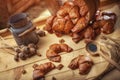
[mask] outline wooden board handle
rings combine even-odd
[[[111,64],[116,67],[116,70],[117,68],[120,72],[120,65],[116,62],[107,56],[104,55],[107,54],[104,50],[100,48],[100,51],[103,53],[99,53],[103,58]]]

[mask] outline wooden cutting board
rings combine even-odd
[[[98,76],[102,73],[108,68],[109,64],[107,61],[100,56],[98,57],[94,57],[89,54],[85,49],[85,45],[84,41],[82,41],[77,44],[74,43],[69,36],[64,36],[60,38],[56,37],[54,34],[49,34],[47,33],[45,37],[41,37],[39,42],[38,45],[39,46],[38,53],[42,55],[41,57],[37,55],[24,61],[20,60],[20,62],[15,62],[14,59],[15,52],[11,50],[7,49],[0,49],[0,80],[32,80],[33,68],[32,69],[33,64],[38,63],[36,64],[41,64],[49,61],[46,57],[46,51],[49,47],[51,44],[55,43],[59,43],[59,41],[60,39],[64,39],[67,44],[74,49],[74,51],[70,53],[61,53],[62,58],[60,64],[61,62],[64,66],[65,67],[61,70],[57,70],[55,69],[50,72],[46,75],[46,80],[52,80],[52,78],[53,76],[57,78],[57,80],[83,80],[88,79],[86,80],[91,80]],[[67,67],[70,62],[74,57],[78,56],[79,55],[85,55],[89,56],[93,59],[94,63],[95,63],[90,72],[86,75],[79,75],[79,73],[78,69],[76,70],[71,70]],[[117,21],[116,25],[116,29],[115,32],[107,36],[117,37],[120,36],[117,34],[120,34],[120,28],[119,30],[120,25],[119,20],[120,22],[120,11],[117,5],[115,3],[114,5],[110,6],[112,5],[102,8],[106,11],[112,11],[116,13],[118,18]],[[16,44],[12,35],[11,34],[5,37],[4,36],[5,42],[12,46],[16,46]],[[21,72],[24,68],[27,72],[26,74],[22,74],[22,72]],[[57,66],[59,63],[52,62]],[[0,41],[0,46],[2,46],[2,41]],[[41,27],[45,26],[43,25],[39,26]],[[110,56],[111,56],[110,52],[109,55]]]

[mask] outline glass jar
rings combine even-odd
[[[34,30],[35,30],[35,26],[34,28],[32,22],[27,19],[27,15],[24,13],[21,13],[11,16],[9,20],[10,30],[13,35],[16,42],[19,46],[22,45],[29,45],[27,44],[32,43],[36,44],[37,43],[39,39],[37,34],[36,34]]]

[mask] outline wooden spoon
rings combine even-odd
[[[94,44],[92,45],[96,46],[96,51],[94,50],[93,52],[90,48],[90,47],[87,46],[86,48],[89,53],[93,55],[93,54],[96,55],[94,54],[99,54],[101,56],[107,61],[114,66],[120,71],[120,65],[116,62],[113,60],[107,55],[108,53],[104,50],[103,49],[104,46],[101,45],[97,43],[93,42],[90,44]]]

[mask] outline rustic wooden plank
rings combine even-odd
[[[62,38],[58,38],[53,34],[54,35],[48,34],[47,35],[47,36],[40,38],[40,40],[38,44],[39,48],[38,53],[42,54],[42,57],[37,56],[31,57],[33,58],[28,59],[25,61],[15,62],[14,59],[14,55],[10,55],[13,54],[15,54],[15,52],[7,49],[5,50],[7,51],[1,50],[1,63],[2,61],[0,69],[0,71],[10,70],[9,69],[24,65],[30,64],[37,61],[42,61],[46,60],[46,51],[49,47],[51,44],[55,43],[59,43],[59,40]],[[83,41],[77,44],[76,44],[72,41],[70,37],[66,36],[63,36],[62,39],[63,39],[67,42],[64,43],[66,43],[74,49],[76,51],[74,51],[70,53],[66,53],[68,54],[61,53],[63,54],[62,57],[63,62],[67,62],[65,61],[70,62],[71,60],[71,59],[81,54],[82,54],[82,55],[87,53],[83,47],[86,45],[83,43]],[[100,62],[105,60],[104,59],[100,57],[90,57],[93,59],[94,63]],[[9,45],[14,46],[16,46],[14,39],[13,40],[12,36],[8,36],[12,38],[12,39],[7,38],[9,39],[4,38],[6,39],[6,42],[10,42],[11,44]],[[6,57],[10,57],[8,59],[4,58]],[[11,64],[9,64],[9,61],[11,61]],[[68,60],[66,60],[66,55],[67,57]],[[7,54],[9,52],[12,54]],[[67,63],[62,63],[65,64]],[[6,66],[7,64],[7,68]],[[52,39],[53,38],[55,39]],[[68,66],[68,63],[67,64]]]
[[[85,79],[89,78],[88,79],[92,77],[94,77],[100,74],[99,72],[98,74],[98,71],[102,72],[105,70],[101,70],[101,67],[106,67],[102,65],[106,65],[107,67],[108,63],[109,62],[104,61],[106,62],[98,63],[100,64],[95,64],[92,69],[88,75],[79,75],[78,73],[78,69],[73,71],[69,69],[65,66],[61,71],[60,69],[60,71],[55,69],[50,72],[48,72],[50,73],[46,75],[46,80],[51,80],[51,79],[53,76],[57,78],[57,80],[69,80],[73,79],[77,80],[81,80],[87,78]],[[24,66],[24,68],[27,72],[27,73],[23,75],[22,73],[22,76],[20,78],[20,80],[32,80],[33,67],[32,69],[33,64],[28,65]],[[10,71],[0,73],[0,79],[5,80],[13,80],[15,77],[14,69],[12,70],[8,70]],[[37,64],[41,64],[45,62],[41,61],[43,62],[40,61],[38,62],[37,63]],[[53,63],[56,65],[58,64]],[[47,59],[46,62],[48,61]],[[65,69],[67,68],[68,70]],[[8,77],[5,77],[6,76]]]
[[[9,14],[10,13],[11,15],[13,7],[12,2],[11,0],[7,0],[6,2]]]
[[[30,1],[28,0],[20,0],[18,3],[14,4],[13,9],[12,13],[13,12],[14,12],[20,8],[21,7],[25,5]]]
[[[15,14],[20,13],[26,10],[33,5],[34,5],[34,0],[30,0],[27,2],[28,3],[23,6],[19,6],[21,7],[14,12],[12,13]]]
[[[0,0],[0,29],[6,28],[7,26],[6,22],[7,22],[9,15],[9,14],[7,6],[7,0]]]
[[[93,78],[93,77],[97,76],[106,70],[109,63],[105,61],[102,57],[93,57],[89,55],[86,51],[84,47],[85,47],[84,41],[79,42],[81,43],[76,44],[70,39],[72,38],[68,36],[64,36],[60,38],[57,38],[54,34],[48,34],[47,32],[47,36],[40,38],[40,40],[38,44],[39,48],[38,53],[41,53],[42,55],[42,57],[37,56],[31,57],[33,58],[28,59],[25,61],[15,62],[13,59],[15,52],[11,50],[6,49],[0,50],[0,80],[15,80],[17,75],[19,75],[15,73],[18,71],[20,71],[21,67],[25,69],[27,72],[28,73],[21,76],[20,75],[20,80],[32,80],[32,76],[33,68],[32,69],[33,64],[37,63],[38,64],[44,63],[49,61],[50,60],[46,59],[46,54],[45,54],[47,49],[48,49],[51,44],[55,43],[59,43],[59,41],[60,39],[64,39],[68,45],[72,47],[74,50],[73,52],[65,54],[66,53],[61,53],[62,59],[61,63],[64,64],[65,67],[61,70],[60,71],[56,70],[56,69],[52,71],[48,74],[46,75],[46,79],[49,80],[54,76],[58,79],[56,80],[74,80],[74,79],[78,80],[86,78],[90,80],[92,80],[91,77]],[[72,59],[81,54],[82,54],[90,56],[93,60],[95,64],[92,69],[88,75],[79,75],[78,73],[78,69],[74,71],[73,71],[68,68],[67,67],[71,60]],[[120,33],[119,30],[120,23],[119,22],[120,18],[119,11],[117,13],[118,19],[116,25],[117,30],[112,34],[108,35],[113,37],[117,37],[120,35],[116,35]],[[5,37],[6,42],[7,42],[12,46],[16,46],[15,42],[12,36],[9,36]],[[117,12],[116,11],[117,6],[114,6],[112,9],[114,9],[113,12]],[[55,63],[53,64],[58,65],[58,63]],[[109,10],[111,11],[111,9],[108,9]],[[1,40],[0,42],[1,43]],[[0,45],[1,47],[1,44]]]
[[[12,0],[13,5],[18,3],[18,2],[22,0]]]

